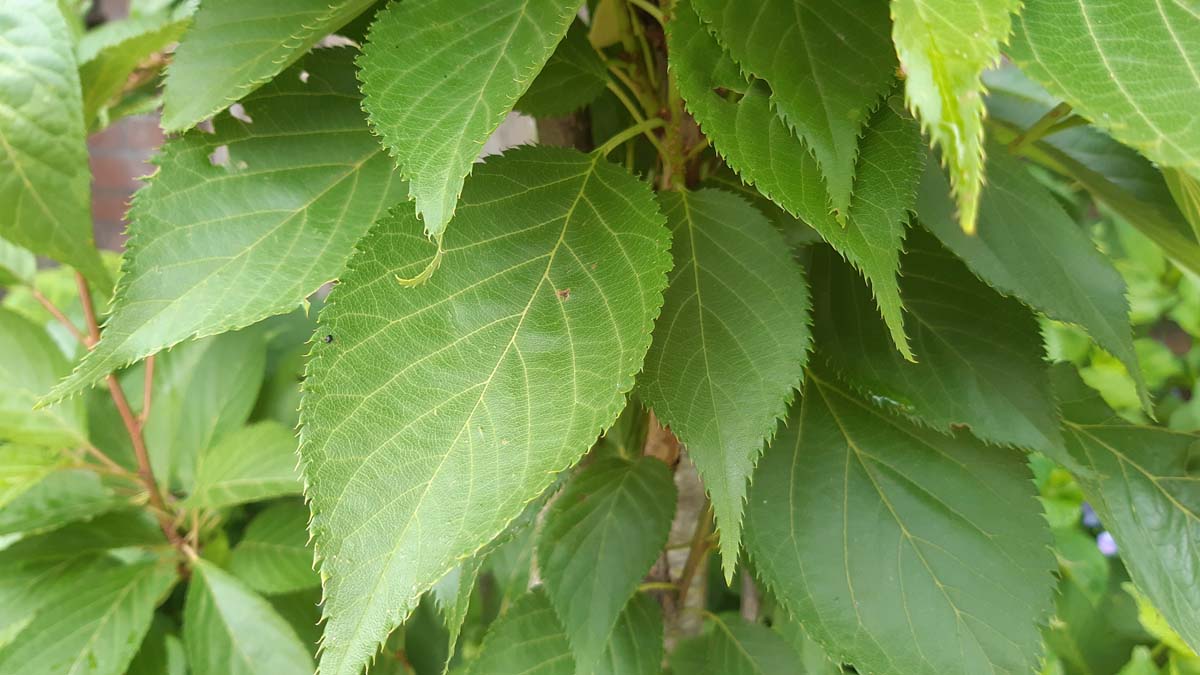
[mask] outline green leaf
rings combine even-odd
[[[0,286],[12,286],[20,284],[32,284],[36,271],[36,258],[31,252],[0,237]]]
[[[139,649],[124,675],[187,675],[186,657],[181,639],[169,627],[171,622],[158,613],[154,618],[150,628]]]
[[[502,613],[518,598],[524,595],[529,589],[535,547],[532,526],[518,531],[512,539],[498,547],[487,559],[495,583],[500,593],[500,612]]]
[[[553,481],[556,473],[574,463],[617,416],[649,346],[651,324],[661,306],[669,260],[666,230],[648,186],[601,158],[563,149],[526,147],[480,166],[467,186],[455,225],[446,235],[441,270],[423,285],[404,289],[395,280],[424,268],[434,253],[408,208],[399,208],[373,230],[322,312],[318,334],[329,336],[314,347],[302,413],[301,454],[326,593],[322,672],[331,675],[356,674],[389,632],[415,606],[418,597],[460,560],[485,545]]]
[[[84,119],[90,131],[103,125],[98,124],[97,115],[124,87],[130,74],[149,57],[177,41],[187,27],[189,19],[171,20],[167,18],[133,18],[107,23],[86,35],[79,48],[80,69],[79,74],[82,86]],[[119,33],[107,36],[104,43],[92,45],[88,39],[107,28]]]
[[[1135,148],[1160,165],[1179,168],[1200,177],[1200,130],[1186,111],[1200,107],[1200,77],[1194,64],[1200,61],[1200,25],[1195,7],[1179,2],[1149,2],[1132,5],[1121,0],[1041,0],[1027,3],[1015,26],[1013,43],[1007,52],[1023,71],[1116,139]]]
[[[984,175],[984,88],[980,75],[999,60],[1001,44],[1007,41],[1012,25],[1012,13],[1020,10],[1022,0],[895,0],[891,5],[894,24],[892,36],[905,76],[906,98],[935,143],[941,147],[943,160],[948,164],[957,202],[959,223],[966,234],[975,232]]]
[[[566,630],[577,663],[584,672],[596,667],[620,614],[664,547],[674,514],[676,492],[669,468],[656,458],[643,457],[633,462],[615,458],[595,461],[573,478],[550,508],[538,539],[538,564],[550,599]]]
[[[63,453],[57,450],[44,448],[5,444],[0,446],[0,510],[62,465],[65,459]]]
[[[896,275],[905,223],[915,200],[915,190],[926,154],[916,123],[905,120],[885,105],[875,114],[861,142],[854,196],[847,225],[840,225],[828,211],[825,186],[820,170],[805,146],[771,111],[768,94],[760,84],[749,84],[687,4],[680,1],[668,26],[671,66],[687,106],[722,157],[741,177],[790,213],[806,221],[856,266],[872,284],[877,302],[903,355],[912,358],[904,331]],[[726,100],[717,90],[742,93],[739,101]]]
[[[288,593],[318,586],[321,582],[313,569],[314,559],[312,550],[308,545],[307,521],[308,509],[300,502],[287,501],[273,505],[255,516],[250,522],[241,541],[233,549],[227,569],[257,592],[270,595]]]
[[[907,241],[901,269],[901,295],[906,307],[917,363],[905,361],[892,347],[884,324],[871,309],[869,290],[830,249],[814,250],[810,269],[814,287],[814,321],[818,352],[858,388],[894,402],[900,410],[946,433],[965,425],[978,437],[989,442],[1042,451],[1063,463],[1062,438],[1043,354],[1041,333],[1034,315],[1018,301],[1000,295],[978,279],[928,232],[914,229]]]
[[[957,225],[944,176],[934,168],[927,169],[918,200],[919,220],[982,279],[1002,293],[1014,296],[1050,318],[1082,326],[1100,346],[1119,358],[1138,381],[1144,406],[1149,406],[1149,397],[1142,380],[1133,341],[1125,283],[1118,272],[1043,186],[1016,160],[995,148],[988,165],[988,182],[981,204],[978,234],[966,235]]]
[[[694,675],[773,675],[777,673],[800,673],[805,672],[797,654],[781,636],[763,625],[748,622],[737,614],[710,615],[711,630],[706,634],[681,644],[672,657],[673,669],[675,673]]]
[[[154,609],[176,583],[177,575],[172,559],[164,559],[114,566],[75,577],[71,583],[56,585],[43,610],[37,613],[15,641],[0,650],[0,672],[30,675],[120,675],[133,658],[151,623]]]
[[[720,549],[726,578],[731,580],[740,547],[742,513],[747,483],[764,445],[772,436],[801,380],[810,340],[808,286],[786,243],[761,214],[741,199],[717,189],[694,192],[665,192],[658,194],[672,233],[673,268],[662,313],[640,383],[640,397],[685,444],[711,498],[720,534]]]
[[[794,248],[822,241],[821,236],[805,222],[785,211],[751,185],[742,181],[735,172],[726,165],[721,165],[705,178],[702,184],[706,186],[717,187],[741,196],[765,216],[784,236],[790,247]]]
[[[486,141],[542,69],[566,33],[581,3],[577,0],[430,0],[423,2],[396,2],[380,13],[370,30],[360,63],[364,104],[373,126],[398,162],[427,234],[438,238],[454,214],[464,182]]]
[[[185,507],[219,508],[300,493],[302,488],[297,467],[297,443],[296,434],[275,421],[262,421],[230,433],[222,441],[200,455],[193,491],[184,502]]]
[[[1178,169],[1168,167],[1163,169],[1162,175],[1180,211],[1191,227],[1193,235],[1200,239],[1200,181],[1192,175]]]
[[[514,673],[529,675],[576,675],[575,665],[567,638],[546,595],[538,589],[521,598],[507,613],[493,624],[483,642],[479,655],[468,671],[470,675],[498,675]]]
[[[60,378],[69,372],[70,367],[65,357],[44,330],[14,312],[0,309],[0,353],[5,357],[0,362],[0,437],[12,442],[34,444],[57,448],[80,447],[87,444],[86,415],[83,399],[66,401],[34,411],[35,402]]]
[[[458,639],[466,619],[475,585],[487,556],[477,554],[460,563],[435,584],[431,590],[434,601],[442,617],[448,636],[447,662],[453,656]]]
[[[1034,671],[1039,658],[1039,622],[1044,621],[1054,599],[1050,535],[1021,452],[985,445],[967,435],[947,436],[915,426],[856,398],[824,375],[810,372],[790,425],[760,461],[749,502],[747,542],[760,576],[835,661],[853,664],[861,673],[920,674]]]
[[[157,159],[160,171],[135,197],[122,279],[101,341],[70,377],[52,390],[50,400],[69,396],[114,370],[191,337],[203,337],[246,326],[266,317],[291,311],[322,284],[339,274],[359,238],[385,209],[403,199],[403,186],[390,160],[364,125],[352,69],[352,50],[324,48],[242,102],[252,125],[224,114],[215,121],[216,133],[193,132],[168,142]],[[208,157],[224,145],[230,156],[229,166],[214,166]]]
[[[50,474],[20,494],[0,510],[0,535],[15,533],[33,533],[51,530],[78,520],[88,519],[115,509],[128,503],[108,489],[97,474],[85,469],[63,469]]]
[[[341,27],[369,8],[376,0],[259,0],[250,4],[234,0],[204,0],[167,70],[163,107],[162,126],[168,131],[183,131],[214,115],[269,81],[305,55],[318,41]],[[297,111],[305,104],[295,103]]]
[[[719,40],[746,73],[767,81],[773,93],[771,103],[783,119],[811,149],[828,188],[830,206],[843,222],[851,207],[860,134],[883,93],[889,90],[895,78],[896,58],[888,39],[890,24],[885,3],[872,0],[762,0],[749,6],[717,0],[693,0],[694,11],[713,28]]]
[[[111,289],[112,280],[94,248],[91,227],[90,192],[83,108],[71,34],[56,4],[45,0],[6,0],[0,10],[0,73],[5,85],[0,90],[0,236],[17,245],[75,267],[105,294]]]
[[[259,673],[269,673],[281,675],[310,675],[315,671],[312,658],[291,627],[268,603],[235,577],[204,559],[194,561],[183,617],[183,636],[190,669],[194,675],[253,675]]]
[[[619,618],[611,634],[604,656],[593,671],[593,675],[661,675],[664,647],[663,639],[664,631],[661,608],[652,596],[639,592],[632,597]]]
[[[1069,366],[1059,366],[1054,372],[1056,390],[1063,408],[1067,449],[1092,471],[1089,476],[1076,476],[1085,495],[1118,544],[1122,560],[1139,589],[1144,592],[1193,650],[1200,648],[1200,588],[1193,583],[1195,570],[1200,564],[1200,503],[1195,485],[1200,479],[1200,469],[1195,460],[1200,437],[1157,427],[1137,426],[1124,422],[1104,404],[1096,392],[1086,387]]]
[[[514,106],[516,110],[535,117],[549,117],[566,115],[592,102],[605,90],[608,79],[607,70],[598,53],[588,41],[587,26],[580,20],[576,19],[544,67]]]

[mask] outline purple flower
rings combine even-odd
[[[1110,557],[1116,555],[1118,551],[1117,545],[1111,534],[1107,531],[1101,531],[1097,537],[1096,541],[1098,548],[1103,555]]]
[[[1089,528],[1096,528],[1100,527],[1101,523],[1099,518],[1088,502],[1082,502],[1081,509],[1082,514],[1081,521],[1084,527]]]

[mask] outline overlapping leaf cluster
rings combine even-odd
[[[1200,475],[1194,433],[1152,421],[1166,384],[1151,348],[1143,283],[1090,226],[1099,221],[1160,256],[1159,277],[1199,274],[1200,88],[1200,11],[1179,0],[1132,8],[1111,0],[753,0],[490,0],[147,3],[143,14],[84,33],[72,3],[11,0],[0,12],[0,281],[10,288],[0,322],[0,534],[14,540],[0,551],[0,672],[384,673],[647,673],[833,673],[1035,672],[1043,662],[1094,673],[1069,617],[1136,600],[1157,644],[1114,642],[1135,668],[1192,663],[1200,640]],[[162,119],[171,136],[134,201],[119,275],[90,243],[85,133],[161,100],[154,81],[166,61]],[[479,161],[482,145],[514,109],[545,118],[575,113],[576,148],[524,147]],[[1129,382],[1123,419],[1075,376],[1065,335]],[[1116,543],[1124,566],[1114,569],[1072,519],[1084,498]],[[75,267],[82,299],[68,270],[36,271],[35,254]],[[1069,515],[1054,512],[1059,491],[1073,491]],[[1200,321],[1183,309],[1169,316],[1185,328]]]

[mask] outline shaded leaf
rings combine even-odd
[[[546,595],[540,591],[533,591],[519,600],[507,613],[493,624],[483,642],[479,655],[469,669],[470,675],[500,675],[510,673],[523,673],[527,675],[576,675],[575,665],[567,638]]]
[[[216,114],[264,84],[298,60],[316,43],[369,8],[376,0],[258,0],[250,4],[237,0],[204,0],[167,69],[161,126],[168,131],[183,131]]]
[[[291,627],[268,603],[235,577],[204,559],[194,561],[183,617],[183,638],[191,672],[195,675],[253,675],[259,673],[269,673],[281,675],[310,675],[315,671],[312,658]]]
[[[605,89],[608,78],[607,70],[598,53],[588,41],[587,26],[577,18],[571,25],[565,36],[540,72],[514,106],[516,110],[534,117],[550,117],[568,114],[594,101]]]
[[[734,195],[708,188],[697,192],[663,192],[658,195],[672,233],[673,267],[662,313],[640,382],[640,397],[687,447],[712,501],[720,536],[720,549],[726,578],[731,579],[740,548],[742,512],[747,483],[764,445],[773,435],[800,381],[810,341],[808,286],[785,241],[758,211]]]
[[[186,675],[187,671],[186,657],[181,639],[168,627],[170,622],[158,613],[154,618],[150,628],[139,649],[124,675]]]
[[[591,671],[599,661],[620,614],[666,543],[675,509],[676,492],[669,468],[656,458],[644,457],[632,462],[615,458],[595,461],[573,477],[548,511],[537,543],[538,564],[551,602],[564,626],[577,663],[583,671]]]
[[[885,326],[869,306],[869,291],[830,249],[814,250],[810,269],[814,287],[814,321],[818,352],[860,389],[894,402],[901,410],[946,433],[964,425],[985,441],[1041,451],[1063,462],[1070,459],[1062,449],[1062,439],[1044,359],[1039,326],[1032,312],[1016,300],[1002,296],[977,279],[927,231],[911,232],[902,261],[901,294],[906,307],[917,363],[905,361],[892,347]]]
[[[0,535],[15,533],[33,533],[51,530],[72,522],[91,518],[115,509],[129,502],[117,496],[105,485],[97,474],[85,469],[62,469],[47,476],[24,491],[0,510]]]
[[[633,596],[618,619],[610,637],[604,656],[593,671],[593,675],[659,675],[662,671],[661,666],[664,648],[663,639],[664,632],[661,608],[651,595],[640,593]]]
[[[911,357],[904,330],[896,279],[901,241],[926,152],[915,124],[900,117],[887,106],[882,106],[870,124],[861,143],[855,190],[848,225],[840,225],[828,211],[825,186],[819,169],[806,148],[770,110],[769,95],[760,84],[749,84],[685,2],[679,2],[667,27],[672,69],[688,108],[718,152],[740,176],[793,215],[803,219],[852,262],[870,282],[881,311],[901,352]],[[721,89],[743,94],[738,101],[730,101],[716,92]]]
[[[919,220],[982,279],[1002,293],[1012,295],[1051,318],[1085,327],[1096,343],[1119,358],[1138,381],[1144,405],[1150,404],[1141,377],[1128,316],[1129,309],[1124,281],[1108,259],[1098,251],[1085,232],[1079,229],[1050,193],[1017,161],[998,149],[992,153],[979,217],[980,229],[976,236],[966,236],[956,224],[945,178],[937,170],[927,169],[920,191],[918,206]]]
[[[971,233],[976,229],[979,201],[984,179],[984,136],[983,119],[985,112],[981,74],[999,60],[1001,45],[1007,41],[1011,28],[1013,12],[1019,11],[1022,0],[895,0],[891,5],[894,24],[892,36],[905,76],[906,98],[936,145],[941,146],[943,159],[948,165],[957,201],[959,222],[964,232]]]
[[[82,447],[87,444],[86,413],[82,398],[34,410],[35,402],[60,378],[69,372],[69,363],[47,333],[24,317],[8,310],[0,309],[0,352],[5,356],[0,362],[0,437],[7,441],[45,446],[57,449]]]
[[[320,580],[313,568],[313,552],[309,546],[307,529],[308,509],[300,502],[287,501],[275,504],[262,511],[251,520],[241,540],[233,549],[227,569],[257,592],[270,595],[283,594],[319,586]]]
[[[700,675],[772,675],[778,673],[800,673],[804,671],[798,655],[782,637],[765,626],[748,622],[737,614],[710,615],[711,628],[708,633],[681,644],[672,657],[673,672]]]
[[[215,446],[201,454],[194,488],[184,504],[189,507],[217,508],[300,493],[302,488],[297,467],[297,440],[294,432],[273,421],[263,421],[231,433]]]
[[[316,546],[326,584],[326,626],[321,671],[330,675],[356,674],[389,632],[414,607],[419,596],[461,560],[490,541],[554,480],[555,473],[573,464],[616,417],[648,347],[651,322],[658,313],[669,261],[666,230],[647,186],[601,158],[563,149],[525,148],[481,165],[469,183],[438,273],[417,288],[398,287],[395,276],[410,276],[426,266],[433,251],[408,208],[400,207],[374,229],[321,315],[318,334],[333,337],[316,345],[306,381],[301,450]]]
[[[1200,176],[1200,130],[1189,111],[1200,105],[1200,76],[1194,64],[1200,61],[1200,24],[1195,7],[1179,1],[1128,3],[1121,0],[1040,0],[1028,3],[1014,25],[1014,38],[1008,53],[1023,71],[1116,139],[1135,148],[1160,165],[1182,168],[1194,176]]]
[[[91,227],[89,175],[82,99],[71,34],[56,4],[42,0],[6,0],[0,8],[0,74],[5,84],[0,90],[0,236],[17,245],[75,267],[104,293],[111,289],[112,280],[94,248]]]
[[[855,398],[839,385],[810,371],[788,427],[759,463],[749,501],[747,543],[761,577],[834,661],[853,664],[858,670],[878,673],[1031,672],[1038,662],[1040,645],[1038,623],[1045,620],[1054,598],[1050,538],[1021,452],[984,445],[966,435],[951,437],[923,429]]]
[[[890,24],[885,3],[869,0],[762,0],[751,5],[713,0],[691,0],[696,13],[711,26],[719,40],[745,72],[768,82],[773,93],[771,103],[788,125],[811,148],[827,187],[830,205],[843,221],[850,210],[860,133],[883,94],[889,90],[895,78],[896,57],[889,43]]]
[[[394,3],[381,12],[370,30],[360,63],[364,104],[373,126],[397,161],[428,235],[439,237],[455,212],[466,176],[487,140],[546,63],[569,28],[580,5],[580,0],[480,0],[466,4],[457,0],[434,0]]]
[[[68,396],[116,369],[186,339],[222,333],[295,308],[320,285],[339,274],[359,238],[385,209],[403,198],[403,186],[390,160],[364,125],[349,49],[320,50],[242,103],[254,122],[249,124],[225,114],[216,119],[214,135],[196,131],[168,142],[156,160],[160,170],[135,198],[122,280],[101,340],[70,377],[55,388],[50,399]],[[223,145],[229,149],[230,166],[213,166],[209,156]]]
[[[83,95],[83,111],[85,123],[91,131],[104,126],[98,123],[97,116],[114,97],[122,91],[130,74],[147,58],[178,40],[188,25],[188,18],[177,19],[164,17],[131,18],[103,24],[98,28],[86,34],[79,47],[80,73]],[[111,35],[102,43],[90,45],[88,40],[107,28],[119,30],[119,34]]]

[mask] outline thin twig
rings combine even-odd
[[[150,413],[152,401],[153,379],[155,367],[155,355],[150,355],[145,362],[145,367],[143,389],[143,402],[141,411],[138,417],[138,423],[139,429],[144,429]]]
[[[86,346],[88,342],[87,338],[74,323],[70,321],[66,315],[44,295],[35,288],[31,288],[31,294],[39,303],[77,339]]]
[[[637,7],[652,17],[661,25],[663,25],[665,21],[664,15],[660,9],[651,4],[646,0],[628,0],[629,3]]]
[[[692,543],[685,564],[678,582],[678,605],[682,607],[686,606],[686,600],[692,581],[702,562],[707,558],[707,554],[710,549],[709,536],[712,532],[713,522],[711,511],[711,506],[707,501],[696,524],[692,539]]]

